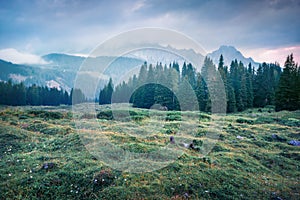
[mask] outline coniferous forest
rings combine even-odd
[[[138,75],[131,77],[128,82],[124,82],[114,87],[112,79],[100,91],[99,100],[99,104],[122,103],[132,103],[133,107],[148,108],[158,103],[169,110],[186,110],[180,107],[186,104],[193,104],[192,94],[191,93],[190,87],[197,99],[198,106],[194,105],[184,106],[191,110],[200,110],[204,112],[212,112],[212,101],[226,102],[226,112],[228,113],[244,111],[249,108],[257,107],[264,107],[268,105],[274,105],[276,111],[285,110],[296,110],[300,108],[300,68],[295,62],[291,53],[287,58],[282,70],[278,63],[273,63],[268,64],[264,62],[256,69],[250,63],[246,66],[244,63],[233,60],[229,66],[225,66],[222,54],[219,60],[218,66],[215,66],[210,58],[206,58],[200,72],[197,72],[195,67],[189,63],[182,66],[175,62],[169,65],[155,64],[157,66],[149,65],[145,62],[141,67]],[[86,101],[84,94],[80,89],[72,89],[70,93],[65,91],[47,87],[34,85],[27,87],[22,83],[14,84],[10,80],[6,82],[0,82],[0,104],[19,106],[26,105],[43,105],[56,106],[61,104],[72,105],[72,96],[76,96],[74,104],[80,103]],[[178,98],[181,99],[180,104]]]
[[[51,88],[40,86],[34,84],[30,87],[26,87],[22,82],[17,84],[13,84],[11,80],[5,82],[0,82],[0,104],[6,105],[19,106],[27,105],[38,106],[57,106],[61,104],[70,105],[72,104],[72,97],[76,97],[76,102],[73,102],[73,104],[81,103],[87,101],[83,93],[80,89],[71,89],[70,95],[67,91],[59,90],[56,88]]]
[[[300,108],[300,69],[293,59],[292,53],[287,58],[282,71],[278,63],[263,63],[255,70],[249,62],[247,67],[244,63],[233,60],[229,66],[225,66],[222,54],[219,60],[218,66],[215,66],[210,58],[205,58],[201,72],[197,72],[193,65],[184,63],[180,71],[180,66],[175,62],[166,67],[161,64],[157,64],[156,66],[144,64],[141,68],[139,74],[130,78],[128,82],[123,82],[114,88],[111,78],[107,85],[100,91],[99,104],[115,103],[128,102],[132,103],[134,107],[145,108],[149,108],[155,104],[159,104],[165,107],[169,110],[181,110],[176,94],[184,96],[184,102],[179,102],[184,105],[192,102],[188,93],[187,87],[191,87],[196,95],[199,107],[199,109],[189,105],[189,108],[206,112],[211,112],[212,101],[226,101],[226,113],[241,111],[255,107],[264,107],[268,105],[272,105],[276,106],[276,111],[285,110],[296,110]],[[225,94],[217,96],[214,94],[219,94],[225,91]],[[221,80],[224,85],[219,85]],[[219,99],[223,96],[227,99]]]

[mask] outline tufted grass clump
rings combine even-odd
[[[121,106],[113,111],[108,108],[98,106],[97,111],[97,120],[92,120],[96,117],[91,112],[79,118],[84,125],[79,127],[75,126],[68,107],[53,107],[49,108],[39,107],[2,107],[0,113],[0,199],[179,199],[299,199],[300,155],[299,147],[287,144],[291,140],[300,140],[300,130],[299,125],[300,111],[289,112],[285,111],[273,112],[271,107],[260,110],[253,109],[240,113],[230,114],[222,117],[219,129],[210,129],[215,119],[213,115],[188,111],[179,112],[175,111],[156,111],[133,108],[125,109]],[[116,170],[100,159],[102,157],[89,152],[82,139],[84,135],[88,141],[92,142],[106,138],[114,145],[128,153],[137,154],[154,153],[158,150],[170,144],[170,136],[174,137],[176,142],[185,139],[193,142],[195,148],[177,146],[183,151],[173,161],[158,170],[136,173]],[[206,155],[200,154],[214,138],[209,138],[213,132],[219,135],[215,144]],[[151,164],[151,159],[147,160],[147,156],[142,157]],[[83,113],[74,113],[80,117]],[[95,144],[94,149],[100,149]],[[100,147],[106,150],[104,145]]]

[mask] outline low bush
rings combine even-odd
[[[168,112],[166,117],[165,120],[168,121],[181,121],[181,116],[180,112]]]
[[[27,113],[30,115],[35,115],[33,116],[38,117],[46,119],[62,119],[64,117],[63,113],[54,111],[37,110],[29,110]]]
[[[44,134],[51,135],[59,134],[64,135],[69,133],[69,129],[65,128],[57,127],[49,127],[42,129],[40,132]]]
[[[251,124],[251,125],[255,123],[253,122],[255,121],[243,118],[239,118],[235,121],[238,123],[242,123]]]
[[[140,121],[148,117],[148,114],[145,112],[138,112],[130,110],[129,111],[127,110],[103,110],[105,111],[101,111],[97,114],[97,118],[100,119],[113,120],[124,121],[128,121],[132,120],[136,121]]]
[[[113,114],[111,110],[104,110],[106,111],[101,111],[97,114],[97,118],[100,119],[112,120],[113,118]]]

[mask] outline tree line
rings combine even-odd
[[[300,69],[293,59],[292,54],[287,57],[282,73],[281,68],[278,63],[263,63],[255,70],[250,62],[246,67],[241,61],[233,60],[229,66],[225,66],[223,57],[221,54],[217,68],[210,58],[206,57],[200,72],[197,72],[193,65],[184,63],[180,70],[179,64],[175,62],[169,65],[155,64],[157,66],[149,65],[145,62],[141,67],[139,74],[132,77],[126,82],[124,81],[120,84],[114,87],[111,78],[105,87],[100,91],[99,102],[101,104],[128,102],[132,103],[134,107],[145,108],[149,108],[156,104],[166,107],[170,110],[200,110],[206,112],[220,112],[223,110],[228,113],[232,112],[243,111],[249,108],[258,107],[264,107],[268,105],[275,105],[276,111],[283,110],[293,110],[300,109]],[[225,109],[223,106],[218,107],[218,105],[225,105]]]
[[[42,105],[47,106],[57,106],[61,104],[71,105],[72,104],[81,103],[87,101],[83,93],[80,89],[72,89],[69,95],[68,91],[60,90],[56,88],[49,88],[45,86],[38,86],[34,83],[32,86],[26,87],[23,82],[14,84],[11,79],[6,82],[0,82],[0,104],[4,105],[21,106],[27,105],[38,106]],[[71,101],[73,96],[73,102]]]

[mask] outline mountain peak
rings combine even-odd
[[[221,49],[226,49],[230,50],[228,49],[232,50],[236,50],[237,52],[237,50],[234,46],[228,45],[222,45],[218,48]]]
[[[218,49],[206,55],[212,59],[215,65],[218,65],[220,56],[222,53],[224,60],[224,64],[230,67],[231,61],[236,59],[244,64],[244,66],[247,66],[250,62],[254,67],[258,67],[259,63],[255,62],[251,57],[247,58],[238,50],[233,46],[227,45],[221,45]]]

